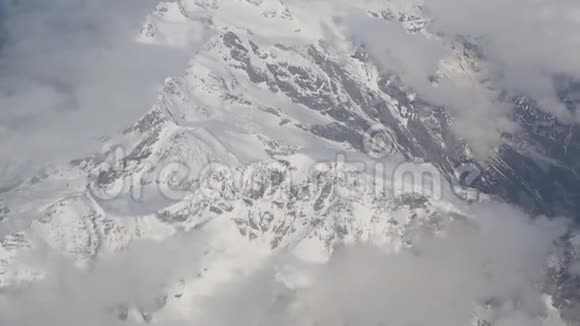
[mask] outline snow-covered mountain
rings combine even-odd
[[[122,305],[120,316],[126,319],[132,303],[137,305],[144,321],[155,322],[192,313],[185,310],[235,274],[255,269],[276,254],[289,253],[301,262],[324,262],[345,243],[372,242],[392,252],[412,250],[416,233],[443,234],[455,223],[477,217],[480,203],[502,198],[535,213],[576,215],[578,210],[578,134],[575,127],[563,125],[537,109],[529,99],[513,99],[513,116],[521,126],[517,134],[505,135],[505,143],[491,160],[476,160],[468,145],[452,132],[453,114],[420,98],[395,75],[384,73],[369,57],[363,44],[355,44],[341,29],[340,16],[357,11],[371,19],[402,25],[408,33],[430,34],[426,29],[429,21],[413,1],[362,1],[358,4],[345,1],[226,0],[162,1],[146,20],[139,41],[171,46],[188,42],[201,24],[208,30],[204,45],[193,54],[184,73],[168,78],[152,110],[122,134],[107,139],[100,153],[59,166],[52,166],[15,187],[0,192],[0,219],[3,225],[0,243],[0,287],[8,288],[39,276],[44,272],[19,258],[36,248],[49,247],[85,265],[129,247],[132,242],[142,239],[162,240],[202,230],[209,239],[200,264],[164,289],[163,300],[153,308],[129,302]],[[561,240],[570,246],[553,256],[554,281],[548,292],[554,295],[554,305],[566,312],[575,310],[576,290],[561,291],[563,282],[578,282],[564,267],[574,262],[574,233]],[[438,78],[453,78],[457,74],[472,74],[478,67],[477,47],[459,39],[448,45],[455,55],[440,66]],[[430,172],[432,188],[412,185],[425,181],[404,179],[405,172],[415,176]],[[479,325],[493,323],[477,307],[473,310]],[[461,187],[456,175],[468,172],[461,181],[471,187]]]

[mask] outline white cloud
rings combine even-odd
[[[415,90],[422,98],[434,105],[446,107],[456,120],[453,126],[454,130],[471,145],[475,153],[481,157],[488,157],[494,148],[500,144],[502,132],[513,131],[515,127],[509,120],[508,116],[510,112],[507,105],[497,100],[499,94],[488,89],[472,76],[461,72],[439,80],[436,86],[432,83],[432,78],[438,73],[442,63],[446,60],[453,59],[454,53],[440,39],[428,38],[422,34],[409,34],[399,23],[387,23],[362,17],[358,17],[351,20],[349,24],[352,37],[356,40],[365,44],[371,56],[385,72],[393,73],[400,77],[403,83]]]
[[[480,43],[487,60],[493,65],[495,77],[505,88],[525,94],[537,100],[544,110],[553,114],[565,121],[569,121],[573,117],[559,100],[554,87],[554,75],[561,74],[580,78],[580,63],[577,55],[580,51],[580,38],[575,31],[580,30],[580,3],[572,0],[521,0],[511,1],[493,0],[489,1],[425,0],[425,9],[433,18],[432,29],[450,36],[466,36]]]
[[[564,231],[563,225],[558,222],[539,219],[531,222],[523,213],[506,206],[490,206],[477,213],[476,220],[455,220],[441,238],[421,232],[416,235],[414,249],[397,255],[388,255],[375,248],[369,247],[346,248],[336,253],[331,263],[324,267],[310,289],[305,291],[305,299],[322,325],[333,325],[348,320],[358,325],[445,325],[452,326],[469,325],[476,307],[495,302],[488,316],[495,324],[515,325],[511,319],[523,318],[531,325],[541,325],[546,312],[542,297],[542,285],[545,279],[545,263],[553,247],[553,243]]]
[[[568,221],[560,219],[531,218],[521,211],[506,204],[487,203],[473,206],[468,219],[452,215],[440,217],[437,233],[433,233],[434,224],[428,223],[406,235],[413,244],[411,248],[395,254],[367,242],[336,248],[327,263],[306,263],[286,253],[273,255],[256,270],[214,287],[211,292],[187,293],[180,299],[172,299],[171,305],[179,305],[178,311],[192,311],[175,317],[165,313],[153,322],[158,325],[211,325],[218,326],[315,325],[326,326],[354,324],[363,326],[400,325],[469,326],[475,313],[497,325],[513,326],[526,325],[551,326],[562,325],[557,317],[546,322],[549,311],[544,302],[544,286],[547,280],[547,262],[556,249],[556,243],[568,229]],[[219,258],[219,251],[212,251],[212,238],[202,230],[189,234],[182,234],[161,242],[148,241],[136,242],[124,252],[114,256],[102,256],[87,268],[80,270],[58,254],[36,255],[32,261],[48,274],[44,279],[18,289],[6,290],[0,293],[0,324],[16,326],[43,325],[49,326],[104,325],[127,325],[118,321],[111,307],[121,304],[156,312],[155,299],[164,295],[181,280],[204,281],[195,276],[204,264],[205,257]],[[228,269],[224,274],[240,275]],[[140,320],[129,319],[128,326]],[[183,298],[196,298],[193,303]],[[230,264],[217,264],[226,268]],[[306,281],[296,282],[297,277]],[[224,259],[232,258],[225,254]]]
[[[183,49],[141,44],[135,42],[145,18],[156,7],[153,0],[108,0],[102,1],[80,0],[64,0],[48,1],[35,0],[13,2],[3,1],[0,33],[5,41],[0,46],[0,128],[2,135],[0,142],[0,162],[12,162],[10,174],[27,169],[26,162],[36,167],[57,160],[66,160],[93,152],[99,137],[115,134],[135,121],[150,108],[165,78],[179,72],[186,62],[187,52]]]
[[[200,268],[198,264],[206,246],[204,234],[198,232],[193,235],[176,235],[168,240],[160,241],[141,240],[133,243],[123,252],[113,255],[103,256],[81,270],[74,262],[58,253],[46,248],[40,248],[27,257],[20,257],[23,263],[44,274],[41,279],[17,288],[5,289],[0,294],[0,325],[23,326],[38,325],[49,326],[65,326],[82,325],[93,326],[116,325],[136,325],[142,323],[142,317],[137,316],[124,322],[117,318],[125,307],[130,308],[130,315],[139,314],[139,309],[150,314],[163,307],[160,300],[182,280],[194,275]],[[179,325],[167,322],[163,325]]]
[[[336,249],[329,262],[321,265],[296,264],[289,257],[279,257],[271,261],[262,269],[246,278],[225,285],[222,293],[216,293],[202,306],[203,316],[196,323],[212,325],[322,325],[412,325],[463,326],[472,324],[475,312],[495,325],[563,325],[558,318],[548,318],[550,311],[546,306],[543,286],[546,281],[546,262],[555,249],[554,244],[566,230],[566,220],[531,219],[522,212],[507,205],[490,204],[474,208],[473,219],[447,217],[451,222],[442,234],[434,235],[431,229],[422,229],[411,235],[414,245],[412,249],[396,254],[388,254],[379,247],[368,244],[349,245]],[[308,285],[296,288],[286,288],[279,275],[285,264],[293,265],[309,276]]]
[[[397,74],[407,86],[411,87],[422,97],[433,104],[446,107],[457,119],[453,126],[458,135],[466,140],[480,157],[484,158],[492,154],[501,142],[502,133],[518,131],[512,120],[511,104],[501,101],[501,92],[505,90],[512,95],[526,95],[539,103],[541,109],[553,115],[565,123],[576,123],[580,118],[562,103],[555,85],[555,76],[565,76],[580,80],[580,62],[576,56],[580,51],[580,38],[575,31],[580,30],[580,3],[572,0],[520,0],[512,1],[494,0],[488,1],[466,0],[425,0],[421,10],[428,19],[427,28],[429,35],[423,33],[411,34],[404,31],[398,22],[386,22],[370,18],[365,15],[352,16],[348,23],[351,35],[356,41],[365,43],[372,57],[383,70]],[[482,54],[479,70],[463,69],[460,64],[467,66],[452,49],[451,45],[460,39],[467,39],[480,47]],[[456,66],[446,73],[448,78],[441,78],[436,88],[429,79],[450,62]]]

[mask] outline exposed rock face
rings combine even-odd
[[[455,180],[459,165],[468,161],[482,171],[469,185],[487,194],[518,204],[537,214],[577,216],[580,209],[580,134],[575,126],[563,126],[522,97],[513,101],[513,117],[521,127],[519,133],[507,136],[496,157],[484,162],[474,161],[468,146],[452,132],[453,116],[443,108],[425,102],[395,76],[381,72],[362,47],[324,37],[328,33],[312,23],[320,18],[307,16],[307,10],[294,12],[280,0],[220,1],[216,0],[163,1],[144,26],[142,38],[153,42],[167,36],[163,25],[174,20],[187,25],[187,19],[206,21],[213,33],[202,49],[193,55],[185,73],[169,78],[151,111],[115,139],[105,152],[48,171],[15,188],[0,192],[0,221],[22,221],[0,237],[0,285],[34,276],[35,271],[8,272],[16,254],[31,247],[31,239],[39,237],[54,248],[84,262],[122,249],[133,240],[204,228],[223,228],[221,236],[235,242],[255,245],[267,251],[291,250],[307,242],[327,253],[344,243],[366,240],[389,244],[394,251],[413,246],[409,235],[419,228],[435,232],[458,217],[464,202],[454,197],[436,198],[427,194],[396,194],[376,187],[375,168],[385,162],[370,154],[365,138],[372,129],[386,134],[387,150],[383,153],[393,160],[435,164],[447,181]],[[369,17],[402,24],[411,34],[423,31],[427,25],[418,8],[404,9],[394,8],[364,8]],[[558,304],[573,316],[577,303],[577,291],[565,289],[556,297]],[[477,61],[477,48],[457,42],[458,60]],[[559,273],[551,287],[558,289],[576,279]],[[150,311],[139,308],[144,320],[151,321]],[[127,319],[127,308],[122,304],[118,315]],[[563,264],[570,262],[570,253],[559,257]],[[439,202],[449,202],[450,209],[441,209]],[[165,297],[152,310],[166,304]],[[243,15],[231,15],[236,9]]]

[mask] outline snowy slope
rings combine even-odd
[[[161,310],[152,315],[139,307],[145,321],[190,318],[196,302],[236,275],[258,269],[279,253],[289,253],[304,263],[324,262],[341,244],[370,241],[394,252],[411,248],[416,232],[442,233],[452,221],[469,219],[470,205],[453,194],[447,182],[458,162],[469,158],[469,147],[455,138],[449,128],[450,114],[423,102],[391,76],[383,75],[363,50],[348,39],[334,20],[342,14],[357,11],[374,19],[402,24],[409,33],[423,33],[428,20],[421,18],[420,6],[409,1],[362,1],[188,0],[162,2],[146,21],[139,41],[171,45],[183,44],[204,35],[204,46],[192,55],[187,68],[181,75],[168,78],[153,108],[133,126],[103,143],[103,152],[56,167],[47,167],[45,172],[8,191],[0,193],[0,219],[3,225],[0,243],[0,286],[5,287],[43,274],[17,257],[46,246],[73,258],[81,266],[124,249],[138,239],[166,239],[178,234],[202,230],[210,237],[199,268],[170,286]],[[389,178],[403,160],[415,161],[408,167],[410,171],[425,169],[424,162],[434,162],[444,173],[442,196],[395,191],[403,186]],[[456,57],[442,63],[439,78],[469,78],[474,58],[458,44]],[[386,158],[369,155],[365,140],[368,130],[379,125],[393,142]],[[377,166],[385,171],[379,186],[375,174]]]

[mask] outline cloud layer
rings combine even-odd
[[[580,120],[573,103],[565,104],[561,99],[563,91],[561,80],[580,80],[580,62],[576,56],[580,51],[580,37],[574,31],[580,30],[580,2],[568,0],[547,1],[543,0],[490,1],[425,0],[420,9],[427,19],[427,33],[411,34],[404,30],[398,22],[387,22],[369,18],[365,15],[353,15],[348,22],[348,28],[354,40],[365,44],[372,57],[384,71],[398,75],[405,84],[413,89],[424,99],[435,105],[446,107],[457,118],[454,127],[457,135],[465,139],[481,158],[491,155],[501,142],[502,133],[518,131],[512,120],[511,106],[503,96],[505,91],[511,96],[524,95],[536,101],[542,110],[554,116],[564,123],[575,124]],[[462,43],[465,39],[477,48],[477,67],[470,67],[471,63],[463,57]],[[431,82],[436,74],[441,77],[435,85]]]
[[[22,266],[29,266],[43,275],[41,279],[21,287],[4,289],[0,294],[0,323],[4,325],[23,326],[39,325],[48,326],[65,326],[82,325],[93,326],[116,325],[137,325],[143,323],[143,317],[139,313],[150,314],[160,309],[169,290],[182,280],[196,273],[200,267],[199,262],[206,244],[204,234],[197,233],[186,236],[182,234],[163,241],[141,240],[134,242],[122,252],[114,255],[105,255],[84,268],[79,268],[76,262],[46,247],[39,247],[29,255],[21,258]],[[127,321],[119,317],[127,313],[128,308],[130,313],[126,317]]]
[[[486,59],[492,66],[494,76],[501,85],[507,89],[527,95],[537,100],[543,109],[566,121],[573,119],[580,121],[578,116],[573,114],[560,102],[553,80],[558,74],[580,78],[580,62],[577,55],[580,51],[580,38],[575,31],[580,30],[580,3],[572,0],[523,0],[509,1],[494,0],[488,1],[426,0],[425,5],[427,13],[433,18],[432,29],[450,36],[464,36],[479,43]]]
[[[180,49],[140,44],[136,42],[142,22],[155,7],[155,2],[150,0],[92,1],[88,0],[24,1],[0,0],[0,34],[3,40],[0,49],[0,160],[4,168],[12,162],[6,173],[11,174],[28,168],[27,162],[33,166],[44,165],[53,161],[77,157],[93,151],[99,137],[111,135],[129,125],[150,108],[165,78],[179,72],[185,63],[187,53]]]
[[[560,325],[561,320],[552,316],[545,302],[543,286],[546,280],[546,261],[555,252],[554,243],[566,231],[566,222],[562,220],[531,219],[519,211],[503,204],[475,208],[475,220],[449,217],[442,219],[450,223],[437,234],[427,228],[410,235],[414,246],[410,249],[396,254],[386,253],[382,248],[367,244],[349,245],[336,249],[327,264],[306,266],[298,264],[287,258],[279,258],[251,276],[226,285],[223,292],[217,294],[203,305],[204,316],[196,323],[207,325],[301,325],[415,325],[458,326],[471,325],[476,317],[496,325],[512,326],[535,325]],[[282,272],[285,264],[292,265],[307,275],[310,281],[305,285],[288,288]]]
[[[154,325],[205,325],[222,326],[315,325],[326,326],[355,324],[360,326],[401,325],[465,326],[477,319],[486,320],[495,326],[563,326],[562,321],[546,303],[545,290],[549,283],[548,263],[561,253],[556,244],[568,231],[568,220],[561,219],[531,218],[521,211],[506,204],[487,203],[472,206],[469,217],[448,214],[410,229],[404,236],[412,246],[396,253],[386,246],[369,243],[346,244],[334,248],[327,262],[306,262],[291,253],[273,253],[254,269],[254,258],[263,256],[257,248],[240,243],[240,248],[253,248],[248,252],[217,249],[210,244],[224,236],[217,227],[209,226],[212,233],[199,230],[189,233],[179,233],[164,241],[136,241],[122,252],[101,256],[82,268],[48,248],[40,247],[21,262],[44,272],[44,277],[19,288],[4,288],[0,293],[0,324],[16,326],[136,325],[143,322],[139,312],[152,313]],[[212,273],[233,276],[216,284],[200,285],[207,281],[198,273],[207,263],[227,270],[213,269]],[[169,294],[167,307],[163,299],[182,280],[199,285],[186,288],[181,299]],[[126,306],[131,310],[127,324],[117,319]],[[241,257],[251,257],[248,263],[238,257],[231,257],[232,252],[242,253]],[[159,313],[160,309],[183,312],[178,315]],[[577,272],[577,266],[573,264],[571,272]],[[201,289],[202,294],[195,293],[193,289]]]

